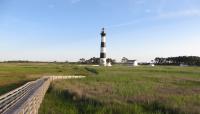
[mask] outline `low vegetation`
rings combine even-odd
[[[108,68],[100,67],[77,66],[68,64],[42,63],[0,63],[0,94],[3,94],[13,89],[18,87],[31,80],[34,80],[42,76],[49,75],[85,75],[89,77],[83,79],[63,80],[56,81],[52,83],[47,93],[39,111],[40,114],[134,114],[132,113],[139,114],[200,114],[200,67],[186,67],[164,66],[150,67],[146,66],[134,67],[120,66],[106,67]]]
[[[70,64],[63,64],[45,63],[0,63],[0,95],[1,95],[18,87],[24,84],[29,81],[34,80],[42,76],[51,75],[89,75],[87,71],[84,69],[79,69],[79,67],[68,65]]]
[[[88,77],[84,79],[66,80],[55,81],[51,86],[48,91],[42,104],[39,113],[42,114],[200,114],[200,67],[170,67],[172,66],[146,67],[141,66],[139,67],[135,67],[117,66],[105,68],[101,67],[83,67],[77,67],[77,69],[81,69],[88,74]]]
[[[180,64],[185,65],[196,66],[200,66],[200,57],[196,56],[181,56],[177,57],[173,57],[161,58],[159,57],[155,58],[155,63],[159,65],[182,65]]]

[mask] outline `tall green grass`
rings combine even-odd
[[[200,67],[185,67],[165,66],[149,67],[145,66],[135,67],[118,66],[108,67],[95,67],[83,66],[83,67],[67,64],[32,64],[34,63],[28,64],[24,63],[22,64],[0,64],[0,94],[3,94],[22,85],[30,80],[34,80],[42,76],[49,75],[84,75],[89,77],[83,79],[54,81],[49,89],[41,106],[39,113],[42,114],[200,114]]]
[[[58,75],[89,75],[87,74],[91,72],[87,72],[84,68],[80,68],[76,66],[67,64],[56,64],[50,63],[52,64],[44,63],[4,63],[0,63],[0,95],[1,95],[18,87],[24,84],[29,81],[34,80],[41,77],[41,76]]]
[[[113,67],[90,67],[84,68],[88,71],[91,72],[88,77],[84,79],[74,80],[62,80],[54,82],[46,95],[44,100],[40,109],[40,114],[105,114],[196,114],[200,113],[200,67],[174,67],[170,66],[148,67],[143,66],[137,67],[115,66]],[[80,69],[84,69],[81,66]]]

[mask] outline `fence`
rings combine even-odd
[[[68,79],[79,78],[83,78],[86,76],[46,76],[42,78],[35,81],[33,81],[29,82],[22,86],[4,95],[0,96],[0,114],[37,114],[39,109],[40,105],[41,104],[46,92],[48,89],[51,82],[52,81],[60,79]]]

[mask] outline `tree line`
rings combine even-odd
[[[87,59],[83,58],[79,59],[78,63],[83,64],[99,64],[100,62],[100,58],[92,57],[92,58],[85,60]],[[112,63],[110,64],[115,64],[116,62],[116,60],[111,58],[107,58],[106,61]]]
[[[156,57],[155,60],[155,64],[160,65],[182,65],[180,64],[187,65],[196,66],[200,66],[200,57],[196,56],[180,56],[176,57],[166,57],[168,58]]]

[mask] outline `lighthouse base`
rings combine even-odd
[[[100,58],[100,66],[107,66],[106,58]]]

